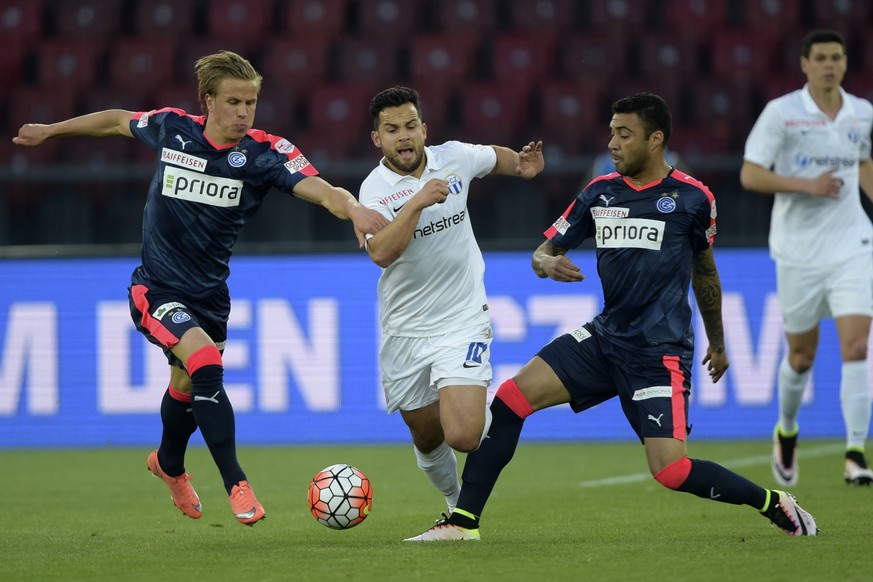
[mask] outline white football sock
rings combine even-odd
[[[868,433],[871,419],[871,400],[868,369],[866,359],[862,361],[843,362],[840,389],[840,400],[847,433],[847,448],[863,450]]]
[[[797,417],[810,372],[798,373],[789,365],[787,356],[785,356],[780,364],[778,376],[779,408],[779,425],[783,434],[792,435],[797,429]]]
[[[445,496],[449,512],[453,511],[457,503],[460,492],[460,481],[457,469],[457,459],[453,450],[443,441],[437,448],[428,453],[423,453],[414,446],[414,450],[418,465],[436,488]]]

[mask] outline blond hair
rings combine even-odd
[[[217,53],[204,56],[196,61],[194,68],[198,81],[198,88],[200,105],[203,114],[207,115],[206,94],[216,96],[221,81],[225,78],[229,77],[246,81],[254,81],[260,90],[262,77],[254,68],[248,60],[234,52],[222,50]]]

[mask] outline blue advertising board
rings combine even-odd
[[[238,441],[242,444],[351,443],[408,442],[408,433],[399,415],[386,415],[378,371],[379,324],[375,289],[380,270],[363,254],[349,255],[241,256],[233,258],[230,285],[233,300],[228,341],[224,356],[226,388],[236,410]],[[133,330],[125,292],[136,258],[0,260],[0,448],[155,445],[160,437],[159,405],[169,377],[164,355]],[[725,333],[731,367],[719,384],[713,384],[699,362],[705,350],[705,334],[695,311],[697,351],[690,416],[694,438],[769,438],[777,415],[776,374],[785,347],[772,264],[765,250],[721,250],[716,253],[724,290]],[[495,335],[492,357],[495,389],[553,337],[580,326],[599,311],[602,299],[592,251],[576,251],[573,256],[588,278],[582,283],[567,284],[536,278],[527,252],[486,253],[486,282]],[[822,344],[800,418],[805,436],[829,438],[844,435],[839,402],[840,365],[837,338],[831,321],[822,326]],[[595,439],[635,439],[614,400],[576,416],[566,406],[540,412],[527,419],[523,438],[540,440]]]

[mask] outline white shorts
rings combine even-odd
[[[490,323],[452,332],[441,336],[427,337],[410,337],[388,336],[383,337],[380,353],[380,366],[388,413],[398,410],[417,410],[439,400],[438,390],[448,386],[489,386],[492,378],[492,370],[490,362],[490,347],[493,337]]]
[[[824,318],[835,318],[848,315],[862,315],[873,316],[873,255],[858,256],[825,269],[796,266],[776,265],[778,295],[784,321],[784,328],[787,333],[798,334],[811,330]]]

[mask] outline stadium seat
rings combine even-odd
[[[664,80],[679,81],[697,76],[699,72],[700,52],[700,46],[695,39],[668,33],[644,35],[639,41],[639,59],[641,71],[643,75]]]
[[[542,85],[540,93],[541,97],[540,109],[543,121],[538,127],[544,131],[542,138],[547,145],[560,145],[565,153],[575,153],[591,146],[591,135],[605,136],[610,113],[608,107],[604,104],[602,84],[579,79],[572,81],[550,81]],[[533,136],[535,140],[540,136]]]
[[[69,87],[57,86],[49,90],[45,88],[27,87],[19,88],[11,95],[8,106],[9,124],[12,135],[17,135],[19,127],[26,123],[51,123],[63,120],[74,116],[76,112],[76,94]],[[61,140],[50,140],[37,147],[21,148],[25,151],[24,160],[30,164],[43,164],[52,162]]]
[[[196,92],[196,76],[194,70],[195,62],[202,57],[223,50],[231,50],[239,53],[243,56],[250,59],[256,54],[251,51],[243,50],[238,46],[223,41],[219,38],[207,38],[187,39],[179,42],[177,49],[178,56],[175,69],[175,82],[193,84]]]
[[[250,2],[243,0],[212,0],[208,3],[207,18],[207,34],[214,39],[232,39],[231,46],[224,46],[229,50],[242,53],[251,51],[265,38],[272,33],[274,18],[272,0],[261,0],[254,2]]]
[[[258,98],[254,123],[254,127],[275,135],[279,135],[292,141],[296,125],[296,100],[293,93],[275,85],[264,85]]]
[[[324,84],[307,93],[307,108],[310,125],[310,134],[314,134],[319,140],[324,149],[334,156],[347,156],[369,144],[369,134],[372,126],[368,112],[370,101],[373,95],[373,89],[357,84]]]
[[[528,115],[528,93],[514,84],[486,83],[469,84],[459,93],[461,116],[463,125],[460,131],[465,141],[490,144],[494,143],[511,147],[531,140],[534,136],[524,135],[529,131],[526,124]]]
[[[53,91],[59,88],[79,89],[93,86],[99,79],[99,71],[103,71],[104,47],[97,39],[59,39],[43,41],[38,48],[37,58],[38,66],[37,80],[41,86],[49,88]]]
[[[21,43],[29,43],[35,41],[42,33],[44,7],[42,0],[5,0],[0,8],[0,38],[4,39],[4,44],[16,42]]]
[[[359,0],[357,7],[358,13],[357,17],[358,33],[363,35],[377,38],[384,43],[398,43],[405,42],[406,33],[414,33],[419,30],[419,24],[424,0]],[[386,34],[392,31],[401,31],[405,34]]]
[[[609,83],[605,86],[606,102],[608,108],[602,121],[604,129],[608,136],[608,124],[611,117],[611,106],[614,101],[641,92],[650,92],[661,96],[666,102],[670,110],[674,125],[691,119],[688,101],[694,98],[690,92],[686,83],[677,82],[671,79],[658,76],[651,77],[643,76],[633,76]],[[694,83],[693,79],[688,83]]]
[[[92,88],[82,93],[79,104],[81,112],[91,112],[109,109],[122,109],[132,111],[141,111],[155,108],[152,95],[135,88],[105,86]]]
[[[173,107],[181,109],[187,113],[193,115],[202,115],[201,107],[199,102],[197,85],[191,82],[183,84],[171,84],[160,86],[153,92],[149,101],[142,110],[158,109],[166,107]]]
[[[391,42],[384,42],[379,38],[371,39],[363,37],[357,38],[346,38],[339,43],[337,48],[338,78],[344,82],[357,83],[364,83],[379,86],[395,85],[399,75],[395,44]]]
[[[497,0],[443,0],[435,3],[437,12],[436,17],[437,30],[454,35],[464,33],[482,35],[494,31],[497,27]]]
[[[195,18],[197,14],[197,0],[136,0],[133,24],[134,31],[139,35],[151,37],[172,37],[176,38],[195,32]]]
[[[688,125],[682,124],[674,125],[669,145],[672,150],[678,153],[681,158],[690,166],[689,170],[697,179],[702,179],[701,175],[696,175],[693,168],[694,160],[706,155],[715,154],[726,154],[731,152],[730,145],[731,128],[723,123],[714,123],[706,128],[699,125]]]
[[[285,4],[280,6],[281,12],[279,17],[280,31],[292,33],[292,37],[320,38],[328,41],[338,39],[345,29],[346,11],[346,0],[290,0]]]
[[[727,0],[667,0],[663,8],[663,12],[668,30],[676,34],[697,39],[708,37],[715,31],[719,31],[725,29],[727,18]]]
[[[175,43],[169,38],[162,39],[158,42],[148,37],[124,38],[115,42],[110,53],[109,70],[110,82],[117,87],[133,88],[145,91],[153,89],[157,86],[171,82],[173,78],[175,58]]]
[[[543,32],[551,34],[556,32],[572,30],[577,20],[576,12],[578,3],[574,0],[511,0],[510,7],[510,15],[513,30],[521,32]]]
[[[569,80],[584,79],[609,79],[624,75],[627,71],[628,59],[628,43],[619,35],[573,33],[559,38],[558,54],[560,70],[559,75]]]
[[[748,32],[744,30],[714,32],[711,37],[711,54],[712,72],[714,78],[740,83],[762,83],[773,74],[776,44],[773,38]]]
[[[741,28],[746,30],[751,34],[761,35],[780,38],[788,31],[796,31],[801,29],[801,3],[793,1],[751,0],[744,0],[744,9],[738,13],[741,15]]]
[[[7,91],[17,86],[22,82],[25,68],[25,58],[28,48],[28,42],[20,40],[10,40],[4,44],[3,50],[0,50],[0,83]]]
[[[589,0],[589,17],[593,29],[603,31],[621,31],[621,36],[626,39],[627,32],[637,32],[649,26],[648,15],[645,5],[641,7],[639,1],[627,0]]]
[[[410,74],[413,85],[417,87],[421,85],[441,85],[449,89],[456,88],[470,79],[474,71],[478,44],[476,36],[450,35],[424,35],[413,37],[410,48]]]
[[[121,32],[123,0],[58,0],[53,9],[55,26],[58,36],[67,37],[85,38],[93,40],[105,40],[114,36]]]
[[[530,88],[541,83],[553,75],[553,65],[556,60],[554,36],[541,33],[537,34],[519,35],[515,34],[498,36],[491,44],[492,52],[491,66],[494,78],[497,82],[518,84]]]
[[[452,122],[450,118],[450,107],[453,96],[453,92],[437,84],[414,87],[419,93],[422,112],[422,120],[427,126],[427,140],[429,144],[441,143],[449,139],[454,139],[454,136],[449,134],[450,126]]]
[[[799,89],[805,84],[806,80],[805,76],[800,72],[798,64],[797,72],[777,74],[773,75],[765,81],[761,89],[761,99],[768,101]],[[760,112],[755,112],[752,120],[753,122]]]
[[[868,32],[873,6],[869,0],[817,0],[812,3],[814,22],[821,23],[826,23],[826,27],[838,30],[848,37],[855,32]]]
[[[259,71],[264,77],[264,85],[276,85],[290,90],[303,91],[326,80],[328,68],[329,45],[327,41],[313,37],[304,39],[277,37],[270,39],[262,45]]]
[[[738,83],[729,80],[715,79],[699,81],[694,83],[694,98],[690,100],[692,120],[704,126],[719,122],[726,122],[736,129],[749,131],[754,121],[752,109],[752,86],[748,84]]]

